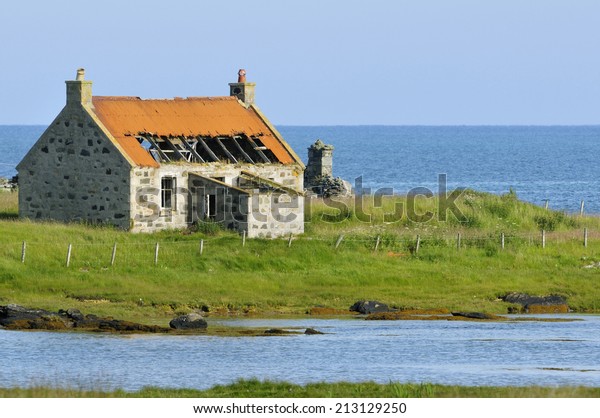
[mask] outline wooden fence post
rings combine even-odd
[[[292,244],[293,239],[293,235],[294,234],[290,233],[288,243],[288,248],[290,248]]]
[[[110,265],[113,266],[114,266],[116,258],[117,246],[117,242],[115,242],[113,246],[111,257],[111,261]]]
[[[588,245],[588,228],[584,228],[584,247],[587,247]]]
[[[416,239],[415,254],[418,254],[420,246],[420,235],[417,235]]]
[[[26,243],[24,240],[22,243],[21,260],[22,264],[23,263],[25,262],[26,250]]]
[[[546,232],[543,228],[542,230],[542,248],[545,248],[546,244]]]
[[[158,263],[159,248],[159,244],[157,241],[155,247],[154,261],[155,267]]]
[[[502,231],[501,236],[501,249],[505,250],[505,235]]]
[[[243,230],[242,239],[242,247],[245,247],[246,239],[246,232],[247,231]]]
[[[549,205],[549,201],[547,198],[545,201],[545,209],[548,210]]]
[[[68,247],[67,255],[66,260],[66,267],[68,268],[70,265],[71,256],[72,248],[72,244],[69,244]]]
[[[335,249],[337,249],[341,243],[344,237],[344,236],[342,233],[338,238],[335,245]]]
[[[461,246],[461,235],[460,231],[457,235],[457,250],[460,250]]]
[[[377,252],[378,250],[379,244],[380,246],[380,236],[378,235],[376,239],[375,248],[374,247],[374,252]]]
[[[201,257],[203,253],[204,244],[204,240],[202,239],[201,238],[199,246],[199,251]]]
[[[583,216],[584,214],[584,200],[581,200],[580,207],[580,216]]]

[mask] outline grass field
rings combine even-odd
[[[160,398],[393,398],[397,399],[410,398],[571,398],[600,398],[600,388],[576,387],[472,387],[425,384],[402,384],[398,383],[378,384],[369,382],[363,383],[317,383],[301,386],[283,382],[263,382],[255,380],[243,380],[230,385],[216,386],[207,390],[149,388],[145,388],[137,392],[113,391],[114,392],[86,391],[74,389],[58,389],[45,387],[0,389],[0,398],[16,398],[20,397],[29,398]]]
[[[307,209],[306,234],[294,239],[290,248],[287,239],[269,240],[248,240],[243,248],[239,236],[231,232],[210,230],[205,233],[174,231],[151,234],[132,234],[108,227],[17,220],[16,193],[0,192],[0,304],[14,303],[47,309],[77,308],[85,312],[148,323],[165,325],[173,315],[206,307],[213,314],[302,314],[315,305],[345,310],[358,299],[375,299],[399,308],[471,310],[505,314],[509,305],[497,300],[500,295],[515,291],[539,295],[557,294],[567,297],[570,308],[580,312],[600,312],[600,268],[584,268],[600,261],[600,218],[565,215],[519,201],[513,192],[500,197],[468,190],[457,201],[460,217],[449,212],[445,221],[439,213],[436,199],[417,199],[413,212],[422,215],[431,210],[432,219],[422,223],[404,216],[394,222],[383,222],[383,214],[392,213],[399,204],[407,206],[406,198],[385,198],[379,207],[365,201],[362,212],[373,215],[370,222],[360,221],[364,216],[352,201],[327,205],[314,201]],[[585,249],[582,242],[583,228],[589,229],[589,245]],[[109,265],[114,243],[118,245],[115,266]],[[548,231],[546,248],[541,248],[541,228]],[[68,269],[65,262],[68,244],[72,244],[72,256]],[[155,245],[159,242],[158,264],[154,265]],[[505,250],[500,247],[500,233],[505,233]],[[26,244],[25,263],[21,262],[23,240]],[[199,241],[204,239],[204,253],[199,253]],[[345,235],[337,250],[335,245],[340,235]],[[461,248],[457,249],[457,236],[461,233]],[[416,253],[416,235],[420,237],[419,249]],[[374,251],[378,236],[380,241],[378,251]]]

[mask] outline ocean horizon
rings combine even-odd
[[[514,190],[521,199],[539,205],[549,204],[550,208],[572,212],[578,212],[582,200],[587,213],[600,213],[600,165],[595,161],[600,152],[600,125],[331,125],[319,126],[297,125],[280,125],[276,127],[299,156],[306,162],[308,147],[318,139],[334,146],[333,163],[333,174],[355,184],[360,181],[363,187],[373,192],[383,189],[398,194],[405,194],[416,187],[427,188],[434,193],[438,192],[438,177],[442,174],[446,175],[448,189],[463,188],[499,194]],[[13,177],[16,173],[16,166],[48,125],[0,125],[0,177]]]

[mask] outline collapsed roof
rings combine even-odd
[[[205,163],[223,161],[234,163],[279,163],[284,164],[303,163],[255,105],[246,106],[235,97],[198,97],[167,99],[141,99],[137,97],[107,96],[93,96],[92,101],[92,109],[94,113],[132,161],[139,166],[158,167],[161,163],[179,161],[194,163]]]

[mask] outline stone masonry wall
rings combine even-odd
[[[159,169],[138,167],[133,170],[131,185],[131,200],[132,230],[136,232],[150,232],[165,229],[184,229],[196,218],[190,212],[190,188],[189,181],[190,173],[195,173],[201,176],[213,178],[234,187],[238,187],[238,177],[243,170],[258,176],[269,179],[299,192],[303,192],[303,171],[299,166],[293,165],[269,164],[225,164],[213,163],[201,164],[163,163]],[[166,212],[160,207],[161,201],[161,181],[162,177],[174,177],[176,184],[176,193],[173,210]],[[298,199],[297,205],[302,207],[302,211],[298,214],[301,226],[294,227],[294,231],[303,232],[303,199]],[[248,236],[252,234],[250,225],[246,226],[243,222],[235,224],[235,229],[249,227]],[[261,229],[260,233],[265,237],[269,231],[261,225],[254,229]],[[257,231],[254,236],[259,236]]]
[[[272,238],[284,236],[300,234],[304,232],[304,197],[301,195],[292,195],[276,192],[254,194],[249,201],[250,212],[248,216],[248,237],[253,238],[257,237],[266,238]]]
[[[79,221],[112,224],[125,229],[130,228],[130,165],[117,149],[98,127],[82,106],[67,106],[46,130],[17,168],[19,173],[19,213],[21,217],[33,219],[50,219],[62,221]]]

